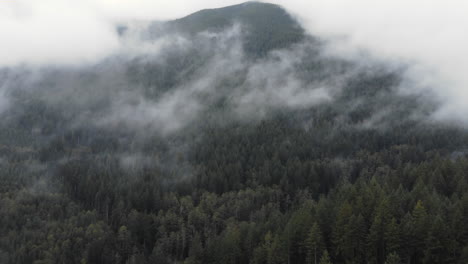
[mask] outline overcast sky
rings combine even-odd
[[[417,67],[412,68],[414,78],[423,84],[434,87],[440,98],[448,102],[438,113],[439,117],[468,121],[468,76],[465,72],[468,68],[468,0],[341,0],[272,0],[271,2],[283,5],[288,11],[296,16],[304,27],[312,33],[323,37],[341,40],[336,42],[335,50],[347,55],[355,55],[360,50],[365,50],[380,57],[414,63]],[[77,64],[94,62],[118,50],[119,42],[113,27],[115,21],[134,19],[153,19],[162,20],[180,17],[200,9],[224,6],[243,2],[227,0],[39,0],[2,0],[0,4],[0,66],[58,64]]]

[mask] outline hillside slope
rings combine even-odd
[[[0,114],[0,263],[36,264],[43,263],[164,263],[253,263],[328,263],[451,263],[468,264],[468,131],[455,125],[436,122],[430,118],[437,105],[427,94],[405,93],[405,67],[378,61],[343,58],[324,52],[327,43],[305,33],[293,18],[277,5],[250,2],[245,4],[198,12],[178,20],[155,23],[142,27],[121,29],[122,51],[95,64],[75,67],[16,67],[0,69],[0,97],[9,103]]]

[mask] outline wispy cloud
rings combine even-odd
[[[468,8],[468,4],[462,1],[424,0],[405,1],[401,0],[384,0],[380,1],[364,0],[349,1],[331,0],[304,1],[300,0],[274,0],[270,2],[282,5],[290,12],[298,17],[302,25],[311,33],[329,41],[329,52],[350,58],[361,59],[363,53],[395,63],[411,65],[406,72],[407,84],[401,88],[405,91],[425,91],[436,95],[436,100],[441,102],[441,106],[433,116],[437,120],[450,120],[460,124],[468,125],[468,78],[465,72],[468,68],[468,35],[465,30],[468,26],[468,18],[464,13]],[[78,1],[64,0],[15,0],[0,2],[0,67],[14,67],[20,65],[40,67],[55,65],[72,65],[95,64],[113,55],[125,53],[134,55],[159,52],[166,44],[183,45],[183,38],[166,38],[154,43],[132,42],[134,38],[120,39],[115,29],[116,22],[125,21],[160,20],[176,18],[204,8],[213,8],[242,2],[225,0],[220,1],[208,0],[183,1],[117,0]],[[300,100],[310,97],[326,97],[323,89],[317,86],[312,94],[303,94],[304,91],[293,88],[303,85],[286,78],[286,86],[291,90],[280,90],[291,99],[290,104],[298,106],[305,104]],[[281,101],[278,91],[267,96],[262,103]],[[243,96],[239,102],[255,102],[250,97],[262,91],[255,90]],[[249,69],[261,75],[261,67]],[[270,85],[274,91],[278,87]],[[150,110],[146,115],[152,115]]]

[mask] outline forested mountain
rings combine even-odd
[[[327,41],[307,34],[287,12],[277,5],[249,2],[244,4],[199,12],[174,21],[124,24],[117,28],[124,46],[118,53],[92,65],[65,67],[0,67],[0,263],[256,263],[374,263],[383,264],[412,263],[468,263],[468,129],[431,119],[439,104],[429,94],[410,90],[412,83],[405,79],[406,66],[370,58],[344,58],[327,52]]]

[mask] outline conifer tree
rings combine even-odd
[[[324,250],[324,251],[320,260],[319,264],[332,264],[330,258],[329,254],[327,250]]]
[[[319,252],[321,252],[323,248],[323,241],[322,234],[318,225],[317,222],[315,222],[308,234],[306,241],[307,257],[307,262],[317,264],[319,255]]]
[[[385,260],[385,264],[402,264],[402,262],[399,256],[399,255],[394,252],[392,253],[390,253],[387,257],[386,262]]]
[[[400,230],[395,218],[392,218],[390,222],[387,225],[385,232],[384,237],[386,248],[386,252],[398,252],[400,245]]]

